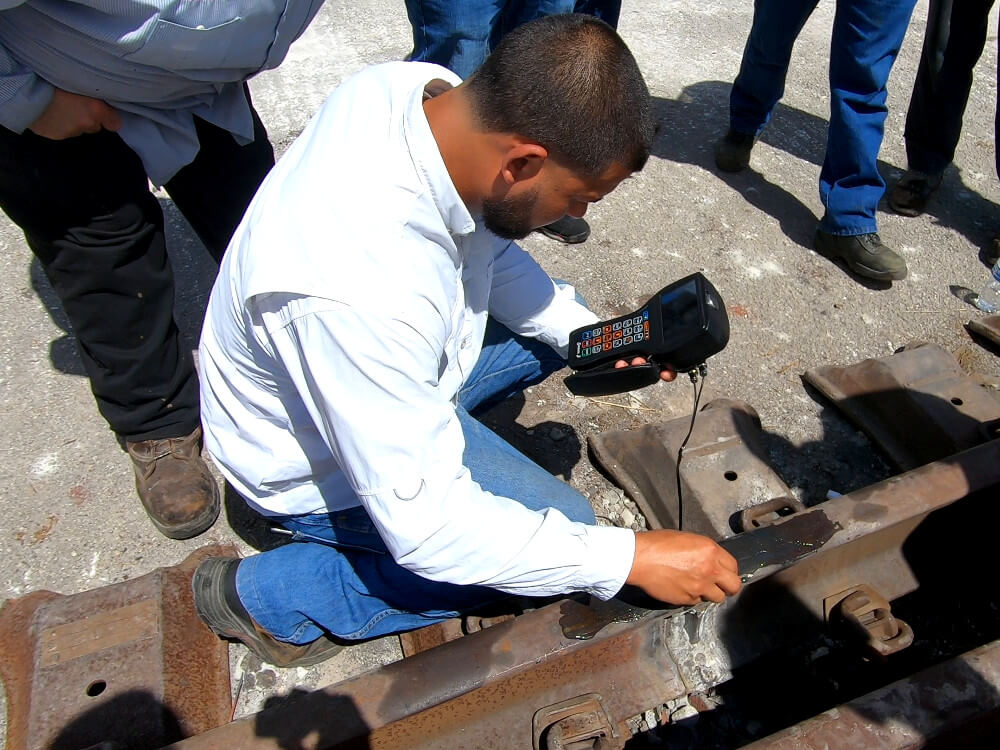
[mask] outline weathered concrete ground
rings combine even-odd
[[[1000,375],[998,360],[970,340],[962,325],[980,313],[962,298],[962,288],[978,290],[988,276],[979,252],[1000,229],[999,190],[993,163],[996,45],[994,32],[979,65],[957,157],[927,215],[915,219],[880,213],[881,236],[906,256],[911,277],[888,288],[861,281],[810,249],[813,229],[822,211],[817,192],[828,110],[827,53],[835,2],[822,2],[797,43],[785,99],[755,150],[750,172],[723,176],[714,169],[711,146],[727,125],[727,98],[750,23],[752,4],[741,0],[626,0],[619,29],[635,53],[655,98],[660,130],[647,168],[588,213],[594,233],[586,244],[568,247],[536,235],[524,243],[553,275],[574,282],[598,314],[609,315],[635,306],[668,282],[699,269],[714,282],[731,310],[732,342],[712,363],[703,403],[718,395],[746,400],[760,412],[776,467],[803,500],[815,503],[830,489],[846,493],[890,473],[866,439],[805,390],[799,376],[809,368],[885,355],[913,339],[934,342],[953,352],[968,371]],[[0,597],[11,598],[42,588],[69,594],[144,574],[158,566],[175,564],[201,544],[233,540],[246,553],[274,541],[233,502],[212,530],[191,542],[168,542],[149,525],[133,492],[130,466],[94,407],[65,317],[17,228],[0,216],[0,293],[6,304],[0,334],[1,495],[5,511],[0,524]],[[689,414],[692,390],[686,380],[623,396],[594,399],[573,398],[557,377],[527,393],[524,402],[498,412],[493,421],[542,463],[588,494],[606,521],[638,528],[643,522],[632,505],[589,464],[586,436]],[[403,58],[409,50],[409,29],[402,2],[329,0],[307,35],[297,43],[283,66],[252,81],[254,100],[280,153],[339,81],[368,64]],[[279,670],[262,665],[239,646],[231,649],[234,690],[239,692],[238,714],[248,713],[293,689],[329,684],[400,656],[393,638],[349,649],[325,665],[309,670]],[[192,348],[214,273],[201,246],[163,193],[178,284],[177,316]],[[890,113],[881,155],[883,174],[892,181],[904,166],[903,119],[917,63],[927,5],[921,0],[890,82]],[[330,180],[351,180],[351,174],[330,174]]]

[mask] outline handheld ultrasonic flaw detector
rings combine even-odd
[[[632,313],[575,330],[570,334],[568,366],[576,371],[564,380],[570,391],[578,395],[593,396],[631,391],[659,381],[661,368],[667,366],[679,373],[694,370],[727,345],[730,331],[729,320],[722,298],[712,284],[699,272],[671,284],[659,291],[643,306]],[[637,356],[645,358],[648,364],[614,368],[618,360],[629,360]]]

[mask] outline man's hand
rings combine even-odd
[[[57,88],[49,105],[39,118],[28,128],[38,135],[53,140],[60,140],[80,135],[84,133],[95,133],[103,129],[117,131],[121,126],[121,119],[117,112],[107,104],[100,100],[72,93]]]
[[[634,562],[626,583],[640,587],[649,595],[663,602],[678,605],[691,605],[703,600],[722,602],[727,594],[736,594],[741,588],[737,562],[733,556],[707,537],[686,532],[670,530],[655,530],[636,533],[636,548]]]
[[[622,360],[618,360],[614,366],[617,370],[632,365],[640,365],[647,364],[647,360],[642,357],[635,357],[630,361]],[[667,382],[673,381],[676,377],[676,372],[668,368],[661,368],[660,379]]]

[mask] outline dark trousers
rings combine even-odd
[[[180,344],[174,316],[174,276],[165,246],[164,218],[138,156],[113,132],[103,131],[54,142],[27,131],[20,135],[0,127],[0,208],[24,231],[27,242],[60,299],[78,342],[81,357],[101,414],[120,439],[134,441],[187,435],[199,425],[199,387],[190,352]],[[177,173],[164,187],[218,263],[253,194],[275,161],[263,124],[254,111],[255,140],[240,147],[229,132],[196,119],[201,148],[195,160]]]
[[[909,168],[930,174],[939,174],[952,162],[962,128],[962,122],[973,80],[973,70],[983,51],[987,37],[988,17],[994,0],[931,0],[919,66],[907,114],[904,134]]]

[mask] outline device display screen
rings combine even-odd
[[[669,338],[674,331],[690,331],[700,329],[702,324],[697,283],[693,280],[677,288],[662,294],[660,298],[664,336]]]

